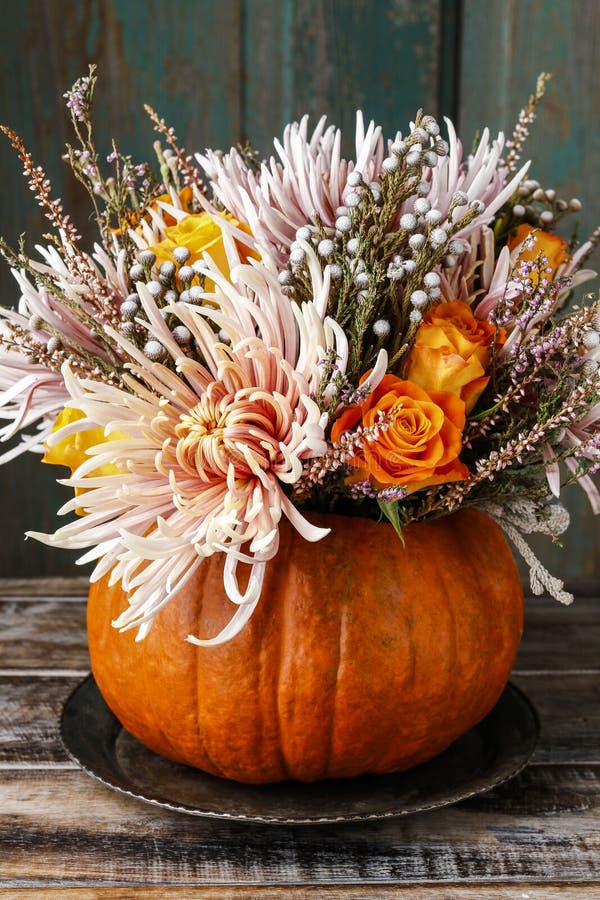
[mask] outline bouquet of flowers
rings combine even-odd
[[[483,131],[471,153],[465,153],[450,121],[446,141],[435,118],[419,111],[408,129],[385,140],[379,127],[357,115],[355,160],[342,159],[340,133],[323,118],[310,133],[307,117],[286,127],[275,156],[263,162],[249,146],[188,156],[170,127],[148,108],[158,134],[156,168],[136,163],[113,144],[108,178],[94,140],[90,114],[96,77],[92,68],[66,95],[76,139],[65,153],[75,175],[88,189],[101,238],[89,254],[45,176],[13,131],[3,128],[19,154],[29,185],[55,230],[36,258],[2,240],[0,246],[21,291],[18,310],[2,309],[0,323],[0,436],[10,443],[2,462],[25,450],[43,453],[43,461],[71,467],[72,475],[61,482],[75,491],[58,513],[78,515],[52,535],[31,534],[54,547],[88,548],[79,562],[95,562],[92,581],[107,575],[129,592],[129,606],[114,624],[145,636],[158,610],[171,600],[208,556],[225,553],[224,587],[236,613],[219,636],[190,636],[198,644],[222,643],[241,631],[259,601],[266,564],[277,555],[279,524],[285,516],[307,541],[323,540],[328,532],[310,523],[310,510],[390,520],[400,538],[405,526],[474,505],[497,519],[531,567],[532,589],[569,603],[571,597],[534,557],[522,534],[539,531],[557,540],[569,517],[558,501],[562,485],[577,481],[598,513],[600,497],[592,479],[600,464],[600,305],[593,295],[565,309],[572,288],[596,275],[584,267],[600,234],[577,247],[552,231],[579,204],[542,187],[518,161],[547,76],[521,113],[512,140]],[[242,590],[237,567],[251,567]]]

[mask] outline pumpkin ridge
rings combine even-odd
[[[146,712],[146,719],[150,719],[154,730],[158,734],[162,748],[161,753],[166,748],[178,758],[179,752],[178,747],[174,745],[167,732],[161,726],[161,715],[157,712],[156,691],[152,689],[151,681],[153,676],[152,669],[152,662],[155,657],[155,648],[152,641],[158,639],[153,635],[153,640],[147,640],[135,643],[141,644],[141,664],[138,670],[142,672],[142,685],[141,698]],[[149,659],[151,664],[146,664]]]
[[[340,678],[340,672],[346,633],[346,615],[348,607],[345,603],[341,608],[339,622],[339,630],[338,649],[335,667],[335,679],[333,684],[332,695],[330,700],[331,710],[331,716],[328,736],[329,740],[324,771],[328,777],[331,770],[332,757],[334,745],[336,712],[336,704],[338,693],[338,689]]]
[[[279,608],[274,612],[279,624],[279,638],[277,645],[276,675],[273,688],[276,714],[274,718],[278,737],[277,748],[279,753],[281,768],[285,779],[289,779],[293,777],[285,752],[285,744],[282,724],[280,698],[282,692],[281,687],[282,663],[288,627],[289,607],[290,600],[287,595],[280,596],[279,585],[280,577],[285,582],[289,572],[293,549],[293,540],[289,530],[282,530],[282,535],[285,534],[286,551],[284,564],[278,569],[277,574],[282,573],[278,579],[275,573],[275,567],[271,566],[274,573],[269,585],[274,597],[273,604],[279,603]],[[278,562],[282,549],[281,542],[278,552]]]
[[[448,583],[454,575],[449,567],[441,566],[441,573],[440,586],[444,599],[444,611],[448,618],[449,624],[448,630],[451,635],[452,645],[451,651],[446,654],[447,670],[456,665],[456,660],[460,658],[458,641],[462,639],[462,633],[459,638],[459,631],[455,606],[456,589],[452,590],[452,585]],[[462,519],[451,533],[452,546],[456,546],[458,554],[462,552]],[[455,678],[445,679],[448,692],[445,697],[446,703],[455,698],[457,693],[457,683]]]
[[[272,746],[268,727],[270,719],[270,709],[272,705],[272,698],[265,687],[269,681],[268,673],[272,662],[272,657],[268,639],[268,621],[269,617],[268,612],[262,621],[264,625],[260,630],[260,640],[258,652],[258,668],[256,680],[257,716],[257,739],[259,744],[258,757],[268,760],[272,753]],[[275,748],[280,742],[279,734],[277,730],[277,739],[275,743]],[[283,767],[279,761],[279,768]]]
[[[461,668],[459,679],[464,679],[467,675],[465,664],[473,661],[471,657],[465,658],[460,654],[460,643],[465,642],[471,644],[473,640],[473,635],[466,636],[463,630],[464,624],[459,626],[457,611],[457,593],[452,571],[447,567],[441,566],[439,584],[444,597],[444,609],[451,627],[445,632],[451,634],[452,644],[452,651],[446,655],[449,670],[458,661]],[[474,558],[478,559],[481,554],[481,542],[471,542],[467,559],[463,563],[464,537],[463,530],[468,530],[468,520],[463,517],[459,518],[449,536],[450,547],[449,555],[452,559],[455,550],[461,560],[461,592],[469,596],[477,597],[480,593],[478,570],[474,563]],[[466,711],[463,703],[456,702],[458,678],[445,678],[445,684],[452,691],[445,696],[446,706],[454,711],[454,718],[465,719]],[[482,669],[481,662],[477,662],[478,673]],[[471,614],[468,621],[472,625],[474,620]],[[482,526],[481,534],[485,533]],[[462,695],[460,701],[465,700]],[[450,703],[451,698],[455,701]]]
[[[202,749],[202,752],[209,763],[211,774],[222,776],[222,769],[214,760],[208,749],[206,738],[202,730],[201,725],[202,717],[201,712],[200,677],[200,653],[196,653],[194,691],[195,694],[194,705],[196,712],[194,727],[198,742]],[[202,591],[198,591],[199,603],[199,608],[197,616],[197,621],[202,621],[202,615],[204,604],[204,595]],[[204,564],[208,565],[208,560],[204,560]],[[193,629],[189,629],[191,634]],[[195,625],[195,622],[189,624]]]

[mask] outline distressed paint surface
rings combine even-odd
[[[436,114],[456,117],[466,140],[481,123],[509,131],[541,68],[554,71],[556,77],[528,148],[541,159],[535,175],[565,193],[586,184],[584,232],[600,221],[599,185],[600,143],[598,97],[600,8],[594,0],[528,0],[487,3],[453,0],[278,0],[178,0],[176,5],[143,0],[26,0],[6,6],[0,37],[0,119],[20,132],[38,162],[43,160],[56,190],[89,240],[93,235],[85,195],[60,158],[68,133],[62,94],[93,60],[100,70],[96,109],[97,134],[106,153],[109,135],[117,135],[121,148],[141,160],[150,156],[153,132],[142,110],[147,101],[174,126],[181,140],[190,150],[229,145],[247,137],[265,155],[286,122],[308,111],[314,123],[323,112],[344,130],[344,152],[352,154],[355,108],[380,121],[388,135],[405,127],[420,106]],[[73,571],[74,555],[22,540],[26,529],[55,530],[57,509],[67,498],[67,491],[54,483],[57,471],[30,455],[0,469],[0,492],[5,513],[0,546],[0,576],[50,575]],[[545,562],[570,581],[598,579],[600,532],[578,492],[571,491],[574,526],[562,551],[539,542]],[[30,249],[46,226],[21,178],[19,165],[5,139],[0,143],[0,231],[14,244],[22,231],[28,232]],[[0,299],[16,301],[14,283],[5,266],[0,266]]]
[[[421,105],[435,114],[439,112],[440,46],[444,39],[440,27],[443,4],[421,0],[360,0],[350,3],[339,0],[285,0],[278,4],[249,0],[245,5],[245,121],[247,134],[260,149],[266,152],[274,135],[279,135],[285,123],[306,113],[315,121],[323,114],[343,129],[346,153],[352,153],[356,108],[383,125],[385,134],[393,134],[407,125]]]

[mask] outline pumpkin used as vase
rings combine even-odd
[[[88,629],[93,675],[107,703],[126,729],[149,748],[166,757],[222,777],[255,784],[294,779],[306,781],[403,770],[432,758],[481,720],[497,702],[511,671],[522,630],[523,596],[516,566],[498,525],[479,511],[463,510],[447,517],[407,527],[403,546],[390,525],[364,519],[314,513],[315,524],[331,526],[331,534],[317,546],[305,542],[290,526],[282,525],[280,552],[268,566],[261,601],[246,628],[227,644],[197,648],[184,640],[189,633],[209,637],[221,631],[233,611],[222,587],[223,554],[208,558],[177,598],[162,610],[145,640],[136,643],[134,632],[118,633],[110,624],[128,602],[121,588],[102,581],[92,585],[89,598]]]

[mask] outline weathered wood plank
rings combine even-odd
[[[524,691],[534,705],[541,723],[540,739],[532,762],[600,762],[600,678],[597,673],[563,676],[560,672],[550,676],[513,677],[513,682]]]
[[[424,106],[431,112],[437,113],[441,70],[439,49],[445,33],[441,28],[441,2],[391,3],[387,0],[359,0],[350,4],[342,0],[280,0],[278,4],[247,0],[245,7],[245,132],[263,153],[271,152],[273,136],[279,136],[286,123],[309,113],[314,124],[323,113],[343,130],[345,152],[353,153],[356,108],[362,108],[367,118],[374,118],[391,136],[399,129],[406,129],[419,107]],[[449,60],[444,72],[448,84],[452,83],[452,66]]]
[[[600,597],[577,597],[572,606],[566,607],[549,598],[528,597],[525,604],[525,623],[523,637],[515,665],[515,672],[538,670],[563,671],[573,669],[587,670],[600,669]]]
[[[593,674],[515,677],[513,680],[530,698],[537,710],[541,721],[541,737],[533,759],[533,763],[581,763],[600,764],[600,676]],[[58,674],[54,676],[34,677],[27,671],[20,677],[17,671],[10,674],[0,675],[0,769],[4,765],[36,765],[40,763],[64,763],[68,758],[62,746],[58,731],[63,704],[71,692],[81,680],[81,675]]]
[[[26,600],[0,599],[0,669],[89,669],[89,656],[86,637],[86,602],[39,599]]]
[[[600,133],[589,125],[600,115],[600,100],[597,89],[600,49],[594,37],[600,32],[600,7],[595,0],[553,0],[547,3],[536,0],[506,0],[502,3],[483,4],[475,0],[466,0],[463,4],[462,49],[460,84],[461,109],[459,122],[466,139],[484,125],[510,133],[519,112],[531,93],[540,70],[552,73],[553,78],[527,145],[525,158],[535,158],[535,177],[546,182],[546,186],[576,193],[583,190],[586,208],[583,212],[582,221],[587,231],[596,227],[600,218],[600,202],[590,186],[597,183],[600,160]]]
[[[59,735],[59,724],[64,702],[81,678],[75,677],[32,678],[28,677],[0,676],[0,764],[23,765],[55,763],[63,763],[69,760]]]
[[[47,598],[62,597],[70,597],[82,600],[87,596],[89,581],[86,576],[50,576],[31,578],[0,578],[0,597],[9,597],[16,599],[35,597]]]
[[[151,900],[238,900],[335,900],[394,900],[408,897],[412,900],[593,900],[600,895],[600,882],[593,883],[552,885],[523,882],[519,883],[489,886],[479,885],[456,885],[446,884],[434,886],[413,885],[407,886],[364,885],[358,886],[330,886],[326,885],[293,887],[288,885],[277,887],[252,886],[194,887],[144,887],[45,888],[43,895],[51,900],[137,900],[142,897]],[[20,888],[7,890],[0,889],[0,900],[40,900],[39,889]]]
[[[531,767],[509,785],[468,803],[400,820],[351,826],[306,828],[254,826],[198,819],[160,810],[111,792],[81,772],[0,772],[0,886],[80,885],[201,883],[210,884],[352,884],[420,882],[567,881],[597,881],[600,852],[600,781],[597,767]]]
[[[12,580],[0,581],[0,669],[46,669],[50,667],[84,669],[89,665],[85,631],[85,592],[87,581],[79,579],[48,579],[40,579],[30,581]],[[515,666],[515,675],[535,671],[600,670],[600,598],[578,598],[572,606],[564,607],[547,598],[529,598],[526,603],[525,631]],[[67,597],[54,596],[63,591]]]

